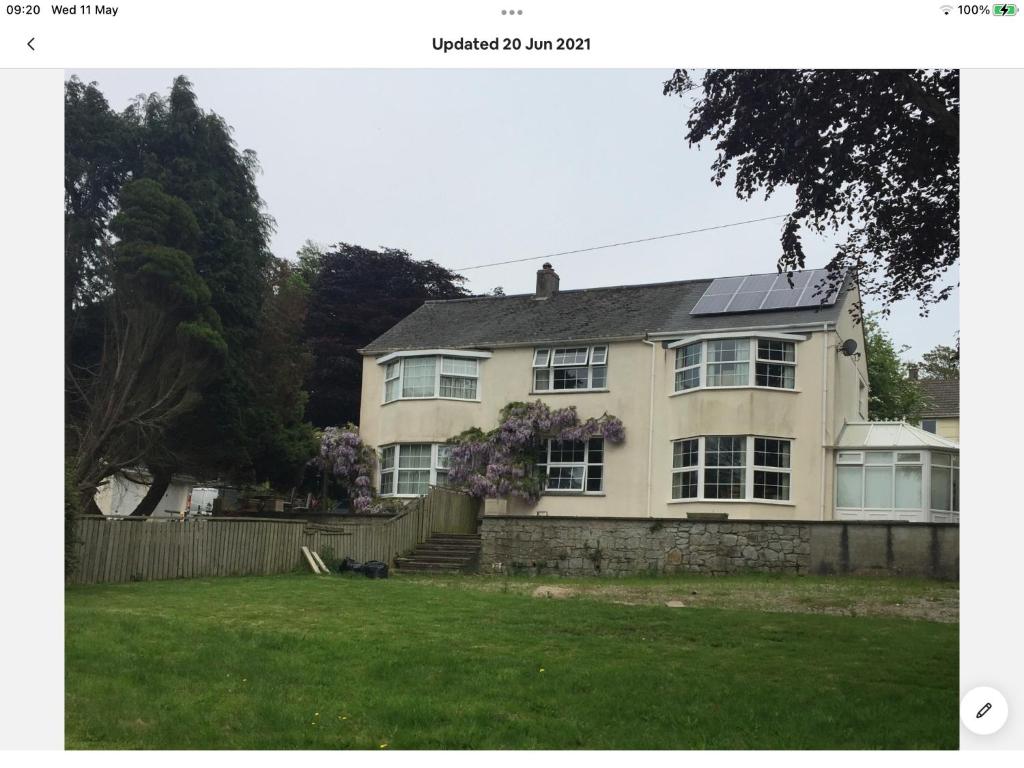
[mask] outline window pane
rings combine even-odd
[[[592,388],[603,388],[607,386],[607,366],[603,365],[599,365],[592,368],[592,379],[591,384]]]
[[[699,364],[701,359],[701,344],[697,342],[676,349],[676,369],[680,369]]]
[[[699,387],[700,379],[700,367],[693,367],[688,369],[676,372],[675,377],[675,391],[681,391],[693,388]]]
[[[381,449],[381,468],[385,470],[394,467],[394,462],[395,446],[390,446]]]
[[[932,453],[932,464],[934,465],[949,466],[951,463],[951,458],[950,454],[940,453]]]
[[[933,466],[931,472],[931,509],[938,510],[947,511],[951,510],[951,481],[950,468],[944,467]]]
[[[435,383],[436,357],[420,357],[418,358],[407,358],[404,363],[402,397],[429,397],[435,395]]]
[[[583,348],[573,348],[555,349],[551,365],[558,366],[587,365],[588,348]]]
[[[399,468],[429,468],[431,465],[431,444],[406,444],[400,446],[399,453]]]
[[[863,469],[859,466],[840,466],[838,470],[837,483],[838,488],[837,495],[837,507],[844,508],[860,509],[863,505],[862,489],[863,479]]]
[[[874,509],[893,509],[893,474],[890,467],[865,467],[865,508]]]
[[[427,493],[429,489],[430,470],[408,470],[398,469],[398,494],[407,494],[422,495]]]
[[[475,399],[477,396],[477,379],[447,376],[442,376],[440,382],[440,396],[444,397],[464,399]]]
[[[697,438],[673,442],[673,468],[679,468],[697,466],[698,462],[698,452],[699,442]]]
[[[598,437],[596,438],[592,438],[588,441],[587,454],[587,461],[591,464],[600,464],[603,460],[603,446],[604,448],[603,438]]]
[[[553,490],[583,490],[584,466],[575,466],[550,467],[549,471],[547,488]]]
[[[390,381],[386,382],[385,389],[385,402],[390,402],[398,398],[400,381],[395,379]]]
[[[745,451],[746,437],[718,437],[710,436],[705,439],[705,465],[711,467],[745,467]]]
[[[896,459],[897,463],[921,463],[921,453],[896,453]]]
[[[960,482],[959,469],[955,467],[952,470],[952,511],[959,511],[960,505]]]
[[[534,370],[534,391],[545,391],[550,389],[550,378],[551,370],[546,368]]]
[[[937,421],[933,419],[923,420],[921,426],[924,431],[931,433],[936,433],[937,425]]]
[[[561,441],[551,440],[550,463],[567,463],[572,462],[583,463],[585,454],[585,444],[581,441]]]
[[[839,452],[837,456],[837,462],[842,463],[852,463],[859,464],[863,463],[863,455],[859,452]]]
[[[764,467],[790,468],[790,441],[777,439],[755,438],[754,443],[754,466]]]
[[[710,499],[740,499],[744,497],[745,469],[705,469],[704,476],[704,497]]]
[[[600,346],[602,347],[593,347],[592,354],[591,363],[602,365],[606,363],[607,359],[607,347]]]
[[[707,387],[730,386],[744,386],[749,384],[749,372],[748,363],[708,363]]]
[[[894,454],[891,452],[877,452],[874,451],[865,453],[865,464],[882,465],[892,465]]]
[[[394,471],[389,471],[387,472],[382,472],[381,477],[380,495],[394,494]]]
[[[444,357],[442,360],[442,373],[445,374],[474,377],[478,375],[478,361],[475,359],[468,359]]]
[[[786,362],[795,362],[795,346],[793,342],[778,340],[758,340],[758,350],[757,355],[759,359],[766,360]]]
[[[385,379],[390,379],[397,378],[399,374],[399,370],[401,361],[397,360],[388,364],[387,365],[385,371]]]
[[[708,342],[708,362],[722,362],[745,361],[749,360],[749,350],[750,344],[748,339],[727,339],[723,340],[717,340]]]
[[[578,367],[576,368],[557,368],[553,369],[554,384],[553,389],[558,390],[585,389],[588,388],[588,373],[589,369],[586,367]]]
[[[437,468],[447,469],[450,464],[451,453],[452,449],[452,445],[438,445],[437,450]]]
[[[764,471],[756,470],[754,474],[754,481],[753,496],[758,499],[788,501],[790,496],[790,473]]]
[[[435,485],[439,487],[446,487],[449,485],[448,476],[448,472],[439,470],[435,473],[436,477]]]
[[[549,362],[550,351],[547,349],[535,349],[534,364],[533,362],[534,367],[546,367]]]
[[[697,479],[698,475],[697,471],[692,471],[676,472],[672,473],[672,499],[696,498],[698,485]]]
[[[599,465],[588,465],[586,477],[586,490],[589,492],[598,492],[602,491],[603,466]]]
[[[922,474],[921,467],[915,466],[898,466],[895,471],[895,509],[922,509]]]
[[[756,366],[755,381],[756,386],[791,389],[795,388],[795,367],[791,365],[759,362]]]

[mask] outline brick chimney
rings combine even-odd
[[[536,292],[535,299],[546,299],[558,293],[559,287],[559,277],[552,267],[551,263],[544,263],[542,269],[537,271]]]
[[[919,366],[916,364],[909,364],[908,367],[908,376],[909,380],[913,381],[917,381],[919,378]]]

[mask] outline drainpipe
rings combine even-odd
[[[653,517],[652,510],[653,460],[654,436],[653,432],[654,412],[655,368],[656,361],[657,343],[642,339],[643,343],[651,345],[651,357],[649,403],[649,439],[647,463],[648,474],[647,493],[647,517]]]
[[[826,466],[827,444],[827,433],[826,428],[828,388],[828,368],[827,370],[829,342],[828,325],[826,321],[823,325],[822,387],[821,436],[820,509],[820,520],[825,521]]]

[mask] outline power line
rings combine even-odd
[[[676,237],[778,219],[786,217],[788,213],[772,216],[695,229],[674,233],[631,240],[585,248],[553,253],[532,257],[527,257],[491,263],[474,265],[454,269],[457,273],[471,270],[556,257],[575,254]]]

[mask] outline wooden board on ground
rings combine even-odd
[[[313,550],[312,554],[315,560],[325,574],[330,572],[329,568],[325,564],[318,552],[314,551]]]
[[[319,568],[310,551],[307,546],[302,546],[301,550],[312,570],[314,574],[319,574],[320,572]]]

